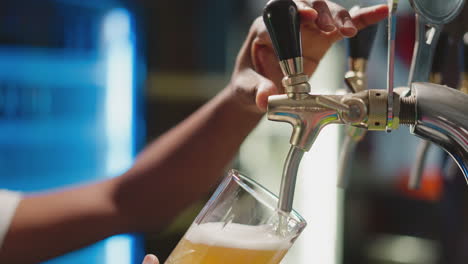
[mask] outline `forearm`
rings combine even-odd
[[[236,101],[230,91],[233,89],[225,89],[224,91],[179,125],[164,135],[146,149],[138,158],[134,167],[120,179],[121,183],[117,193],[117,199],[119,206],[128,214],[132,215],[136,221],[139,229],[157,228],[168,221],[189,204],[207,194],[224,174],[224,170],[235,155],[244,139],[257,124],[262,115],[247,110]]]
[[[234,100],[228,89],[224,91],[182,123],[164,135],[148,147],[139,156],[133,168],[122,176],[102,182],[58,192],[26,197],[21,202],[16,212],[0,253],[0,263],[35,263],[88,245],[115,234],[153,229],[160,227],[193,201],[199,199],[211,189],[222,175],[225,167],[234,156],[243,140],[256,125],[262,116],[246,110]]]
[[[128,231],[128,222],[120,215],[111,199],[115,181],[109,181],[67,190],[39,195],[27,196],[19,204],[3,246],[0,250],[0,263],[36,263],[88,245],[111,235]]]

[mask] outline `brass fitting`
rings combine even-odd
[[[465,92],[463,93],[468,94],[468,73],[464,72],[462,75],[462,78],[460,87],[460,91]]]
[[[360,59],[350,59],[349,63],[350,67],[350,71],[348,71],[345,75],[345,82],[350,90],[354,93],[360,92],[365,90],[367,86],[366,68],[367,64],[367,60],[362,58],[358,58]]]

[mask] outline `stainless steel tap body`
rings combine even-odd
[[[269,100],[267,116],[269,120],[288,123],[292,125],[293,131],[290,142],[294,146],[304,150],[309,151],[321,130],[326,126],[330,124],[347,124],[372,130],[377,130],[384,131],[386,127],[386,106],[387,94],[385,90],[367,90],[355,94],[339,95],[313,95],[306,93],[291,93],[282,95],[270,96]],[[395,95],[397,102],[394,107],[399,113],[399,96]]]
[[[296,94],[287,94],[270,96],[269,100],[267,116],[269,120],[273,121],[284,122],[291,124],[293,128],[293,132],[290,140],[290,144],[306,151],[309,151],[322,128],[331,123],[342,123],[337,111],[335,110],[324,107],[316,102],[317,95],[311,95],[306,93]],[[330,96],[339,101],[341,96]]]
[[[468,95],[460,91],[443,86],[429,83],[413,83],[411,96],[414,100],[407,100],[411,97],[399,97],[400,91],[394,93],[395,124],[402,123],[411,125],[411,132],[416,135],[434,143],[446,150],[454,159],[460,167],[468,181]],[[329,124],[345,124],[376,131],[385,131],[385,118],[387,93],[383,90],[368,90],[356,94],[340,95],[326,95],[332,100],[350,106],[354,106],[346,102],[361,102],[354,105],[360,106],[363,116],[359,118],[359,122],[350,122],[345,118],[347,114],[319,103],[321,95],[313,95],[306,93],[289,94],[273,96],[269,98],[268,118],[273,121],[286,122],[293,126],[293,131],[290,143],[294,146],[305,151],[309,150],[322,129]]]
[[[412,86],[412,93],[416,98],[416,120],[415,124],[411,126],[411,132],[416,135],[432,142],[438,145],[448,152],[454,159],[462,170],[468,181],[468,95],[460,91],[443,86],[429,83],[414,83]]]

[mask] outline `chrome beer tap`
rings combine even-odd
[[[412,97],[414,101],[415,114],[408,117],[415,118],[411,123],[410,131],[414,134],[439,146],[448,152],[463,172],[464,176],[468,181],[468,114],[468,95],[458,90],[444,86],[428,83],[412,83]]]
[[[309,77],[303,73],[303,68],[300,29],[300,19],[296,4],[291,0],[271,0],[265,7],[263,17],[266,25],[282,70],[285,76],[282,82],[287,94],[272,96],[269,99],[267,116],[269,120],[288,123],[294,126],[290,142],[291,147],[284,166],[280,194],[279,209],[287,212],[291,211],[298,168],[304,153],[310,149],[321,130],[325,125],[344,123],[365,127],[372,130],[385,130],[386,120],[387,95],[386,91],[366,91],[358,92],[352,95],[314,95],[310,93]]]
[[[274,0],[268,2],[264,10],[263,17],[266,26],[269,32],[282,71],[285,77],[282,82],[287,94],[277,100],[292,101],[299,101],[307,97],[310,90],[310,86],[308,82],[308,76],[304,74],[300,29],[300,18],[297,7],[293,1],[289,0]],[[301,148],[293,143],[287,157],[283,172],[280,191],[278,208],[285,212],[291,212],[298,169],[301,160],[304,154],[305,149]],[[295,127],[295,140],[300,137],[302,126],[298,124]],[[298,120],[293,117],[285,115],[280,118],[282,120],[288,120],[292,123]],[[270,112],[268,116],[270,119]]]
[[[410,132],[444,148],[454,159],[467,177],[468,150],[468,95],[456,90],[443,86],[427,83],[412,83],[410,91],[406,88],[401,89],[377,90],[366,90],[344,95],[324,95],[310,94],[310,86],[308,82],[308,77],[303,72],[300,32],[300,20],[297,8],[292,0],[272,0],[266,4],[263,16],[282,69],[285,76],[282,82],[286,94],[269,96],[267,116],[269,120],[288,123],[292,125],[291,147],[284,166],[280,194],[279,209],[286,212],[290,212],[292,208],[296,179],[299,165],[304,153],[310,150],[321,130],[326,126],[332,124],[342,124],[373,131],[391,131],[399,128],[400,124],[410,125]]]
[[[431,71],[429,75],[429,82],[436,84],[443,84],[443,71],[445,67],[445,63],[448,55],[448,50],[450,46],[450,40],[449,35],[445,32],[441,33],[441,34],[435,50],[434,59],[432,63],[432,67]],[[409,188],[414,189],[419,189],[420,187],[421,181],[426,163],[427,158],[431,145],[430,141],[422,141],[419,145],[416,153],[416,160],[411,170],[409,185]]]
[[[415,82],[425,82],[429,81],[429,75],[433,62],[432,62],[437,44],[441,33],[444,26],[454,20],[461,12],[466,0],[450,0],[441,2],[439,1],[433,3],[426,0],[409,0],[416,13],[417,26],[416,29],[416,41],[409,79],[409,85]],[[421,183],[423,171],[430,146],[430,142],[423,142],[419,145],[417,152],[416,160],[411,172],[409,186],[412,189],[418,189]]]

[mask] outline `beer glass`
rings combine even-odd
[[[278,198],[256,182],[242,175],[238,171],[232,170],[223,181],[169,257],[165,264],[279,264],[280,262],[306,225],[305,220],[295,211],[288,214],[277,210]]]

